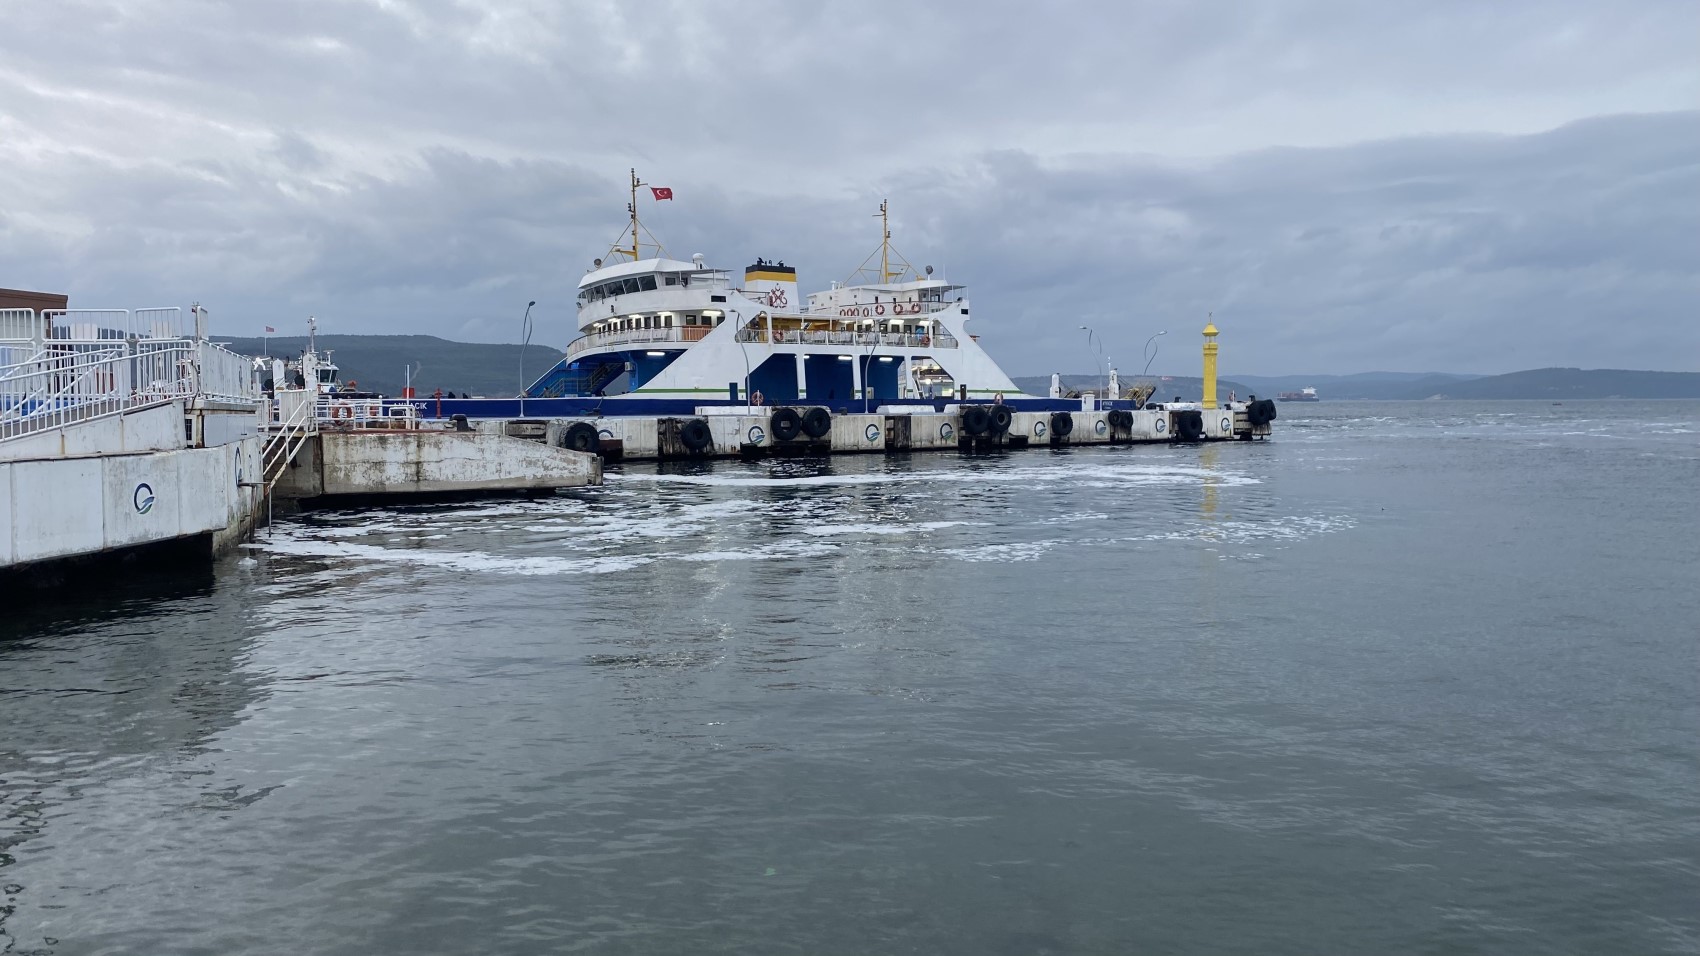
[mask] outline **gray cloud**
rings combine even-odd
[[[0,284],[68,290],[82,306],[203,300],[231,334],[296,326],[311,311],[337,331],[419,331],[489,340],[513,339],[524,301],[539,299],[545,340],[566,343],[575,281],[621,228],[626,167],[677,190],[677,201],[646,206],[647,221],[672,252],[735,267],[759,254],[797,261],[811,287],[847,276],[878,239],[870,214],[889,196],[900,250],[970,284],[985,344],[1016,374],[1091,367],[1080,324],[1091,324],[1125,368],[1150,333],[1168,327],[1161,364],[1189,370],[1206,312],[1224,329],[1224,366],[1249,373],[1387,368],[1487,371],[1552,364],[1692,369],[1700,359],[1699,297],[1700,68],[1689,49],[1700,12],[1679,4],[1439,3],[1397,10],[1356,3],[959,4],[620,4],[369,2],[210,5],[164,0],[113,5],[23,1],[5,12],[11,50],[0,80]]]

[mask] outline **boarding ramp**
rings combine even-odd
[[[17,442],[47,432],[61,432],[94,422],[177,401],[187,410],[205,408],[252,409],[261,398],[251,382],[247,359],[209,341],[182,337],[180,309],[59,311],[37,314],[28,309],[0,311],[0,459],[21,456]]]

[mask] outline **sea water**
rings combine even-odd
[[[65,594],[13,597],[0,634],[0,944],[12,953],[1390,953],[1700,953],[1700,402],[1433,403],[1282,404],[1273,442],[610,467],[607,485],[535,500],[321,512],[279,523],[244,553],[189,575],[131,566]]]

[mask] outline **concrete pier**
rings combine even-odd
[[[263,398],[251,382],[247,360],[204,339],[204,311],[190,310],[196,334],[186,336],[181,309],[173,309],[68,311],[5,310],[0,316],[0,571],[26,570],[74,559],[106,556],[157,545],[186,544],[179,552],[211,556],[239,541],[251,530],[262,499],[260,416]]]
[[[508,436],[492,422],[463,431],[433,429],[321,431],[306,441],[277,484],[275,494],[284,499],[312,499],[346,497],[469,494],[549,490],[601,483],[601,461],[599,456]]]
[[[879,453],[990,448],[1045,448],[1074,445],[1225,441],[1267,438],[1272,430],[1259,410],[1237,401],[1208,410],[1197,403],[1172,403],[1141,408],[1082,407],[1062,410],[1008,411],[1008,427],[1001,430],[980,420],[991,417],[995,405],[949,405],[944,412],[912,406],[883,406],[869,413],[835,413],[823,406],[703,406],[690,416],[621,416],[479,421],[477,427],[552,445],[567,445],[575,428],[594,429],[597,450],[607,458],[639,460],[811,454]],[[821,434],[781,438],[783,407],[800,416],[812,410],[828,422]]]

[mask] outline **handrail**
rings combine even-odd
[[[619,344],[642,344],[676,342],[695,342],[707,337],[714,330],[715,326],[675,326],[656,329],[631,329],[587,334],[571,342],[565,356],[570,357],[591,348]]]
[[[68,348],[57,344],[35,351],[29,358],[0,366],[0,442],[139,406],[185,397],[192,393],[192,360],[187,381],[183,369],[190,352],[186,343],[131,351],[107,342],[103,348]]]
[[[802,344],[858,346],[887,346],[903,348],[941,348],[952,349],[960,347],[958,340],[949,334],[893,333],[775,329],[772,340],[776,344]],[[739,330],[736,339],[742,343],[766,343],[770,341],[767,329],[759,327]]]
[[[262,451],[262,478],[264,494],[269,495],[302,445],[313,432],[315,404],[303,401],[299,403],[289,417],[273,426],[275,430],[268,437]]]

